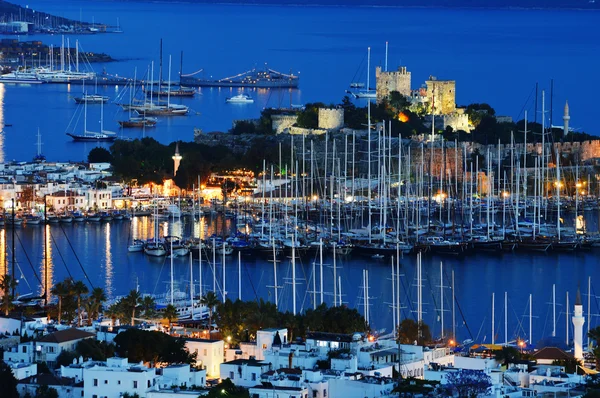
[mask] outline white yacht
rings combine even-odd
[[[23,71],[14,71],[6,74],[0,75],[0,83],[28,84],[39,84],[44,82],[39,78],[35,72]]]
[[[226,100],[227,103],[253,103],[254,99],[248,95],[246,94],[240,94],[232,97],[228,97]]]

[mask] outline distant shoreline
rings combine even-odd
[[[354,4],[341,2],[334,2],[330,4],[324,4],[320,1],[300,3],[293,2],[287,3],[281,1],[257,0],[246,2],[239,0],[221,0],[217,1],[203,0],[178,0],[174,1],[162,0],[99,0],[102,1],[111,1],[139,3],[176,4],[230,5],[247,6],[299,7],[318,7],[351,8],[379,8],[410,9],[436,9],[459,10],[515,10],[519,11],[530,10],[534,11],[547,10],[595,11],[600,10],[600,3],[585,3],[575,6],[572,4],[550,5],[546,6],[541,5],[521,6],[515,4],[511,5],[503,5],[499,4],[491,5],[487,4],[477,5],[470,4],[468,5],[462,4],[453,5],[432,3],[428,5],[416,4],[403,4],[399,5],[381,3],[367,4],[358,2]]]

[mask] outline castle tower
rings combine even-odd
[[[572,321],[574,328],[574,357],[579,360],[583,359],[583,326],[585,322],[583,315],[583,308],[581,298],[581,294],[578,286]]]
[[[570,122],[569,110],[568,101],[566,101],[564,109],[563,124],[564,122],[563,129],[563,137],[567,135],[569,132],[569,120]]]
[[[406,70],[408,68],[400,66],[397,71],[383,71],[381,67],[376,67],[376,94],[378,103],[385,99],[387,99],[392,91],[397,91],[401,94],[409,98],[411,94],[411,72]]]
[[[174,162],[174,174],[172,175],[176,176],[176,174],[180,165],[180,164],[182,157],[179,153],[179,151],[178,142],[176,145],[176,150],[174,156],[172,156],[172,158]]]

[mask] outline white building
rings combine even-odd
[[[142,398],[146,397],[147,392],[158,389],[155,387],[159,377],[154,368],[148,368],[141,364],[128,364],[126,358],[119,358],[116,357],[107,359],[106,364],[95,364],[88,368],[84,368],[83,373],[84,393],[83,398],[121,398],[122,394],[126,392],[132,395],[137,394]]]
[[[356,373],[337,378],[328,379],[329,389],[329,398],[362,398],[367,397],[371,398],[378,397],[382,397],[390,395],[395,385],[394,380],[390,378],[371,376],[365,376],[360,373]]]
[[[184,341],[186,341],[185,346],[191,354],[195,353],[197,354],[196,361],[196,366],[202,366],[206,369],[208,378],[220,378],[220,366],[223,362],[224,354],[224,341],[220,340],[201,339],[189,338]]]
[[[258,384],[262,374],[268,371],[270,367],[268,363],[251,359],[240,359],[220,364],[220,369],[221,379],[229,379],[237,386],[248,388]]]
[[[79,382],[76,382],[72,379],[55,377],[54,375],[48,374],[39,374],[19,381],[17,387],[20,396],[22,397],[28,394],[33,397],[36,396],[36,390],[41,386],[46,386],[56,390],[59,398],[81,398],[83,395],[83,383]]]
[[[58,191],[46,196],[46,202],[47,206],[57,212],[62,212],[68,210],[84,208],[85,204],[85,196],[74,191]]]
[[[95,189],[91,188],[85,192],[85,208],[94,208],[103,209],[112,208],[112,190],[108,189]]]
[[[20,344],[9,351],[5,351],[3,357],[5,361],[21,362],[26,363],[33,363],[37,361],[42,361],[47,362],[51,366],[55,363],[58,356],[64,350],[70,351],[74,350],[78,342],[84,339],[93,338],[95,334],[87,332],[75,328],[71,328],[52,333],[44,336],[36,341],[32,341]]]
[[[249,389],[249,393],[251,398],[308,398],[308,387],[292,387],[274,386],[270,387],[264,386],[255,386]]]
[[[37,364],[35,363],[7,362],[5,361],[11,369],[14,376],[17,380],[22,380],[27,378],[33,376],[37,375]]]
[[[168,389],[172,386],[176,386],[188,388],[191,387],[205,387],[206,383],[206,369],[200,370],[195,370],[191,368],[189,364],[179,364],[168,366],[159,370],[162,374],[159,378],[158,385],[160,389]]]

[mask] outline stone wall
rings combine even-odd
[[[454,131],[462,130],[468,132],[469,132],[474,128],[469,123],[469,118],[464,109],[458,107],[454,113],[448,114],[443,115],[443,120],[444,128],[448,126],[452,127]]]
[[[287,129],[293,126],[297,121],[297,115],[291,115],[275,114],[271,116],[272,122],[272,127],[273,131],[277,134],[281,134],[283,132]]]
[[[463,179],[463,152],[460,147],[457,151],[453,148],[441,148],[437,147],[432,150],[431,147],[425,146],[422,152],[420,147],[411,147],[411,163],[413,166],[411,173],[415,173],[415,168],[423,162],[423,173],[426,178],[432,173],[434,178],[438,179],[442,174],[446,182],[449,176],[453,180],[458,171],[458,178]],[[433,154],[433,161],[431,161]]]
[[[456,111],[455,92],[456,82],[452,80],[436,80],[438,79],[430,75],[430,80],[426,80],[428,102],[434,106],[434,114],[449,114]]]
[[[344,127],[344,110],[340,108],[318,108],[318,128],[321,129],[338,130]]]
[[[296,127],[290,127],[284,131],[292,135],[320,135],[324,134],[328,131],[324,129],[315,129]]]
[[[408,97],[411,95],[411,72],[407,71],[406,67],[399,67],[397,71],[386,72],[380,67],[376,67],[376,88],[377,102],[380,102],[389,96],[390,92],[394,91],[398,91],[399,93]]]
[[[600,158],[600,140],[576,142],[567,142],[550,144],[546,144],[545,152],[555,154],[558,149],[559,154],[576,155],[582,163],[593,159]],[[489,149],[491,161],[496,164],[498,155],[498,145],[484,145],[467,143],[467,151],[469,154],[476,150],[485,157]],[[528,143],[526,149],[527,153],[536,155],[540,155],[542,151],[542,143]],[[510,156],[511,148],[511,144],[500,144],[500,157],[503,158]],[[514,144],[514,155],[518,154],[522,156],[524,149],[524,143]]]

